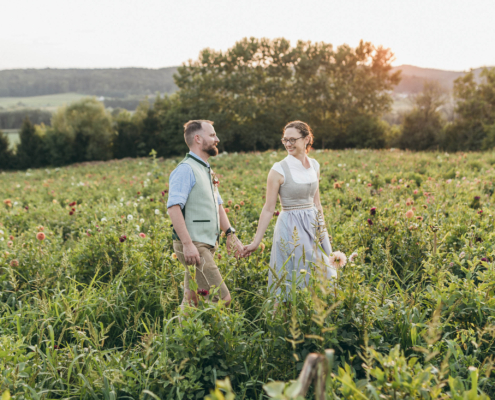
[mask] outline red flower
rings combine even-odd
[[[121,243],[125,242],[127,238],[126,235],[122,235],[119,239],[119,240]]]
[[[38,232],[36,236],[36,237],[39,241],[43,241],[45,238],[46,237],[44,233],[42,232]]]
[[[280,212],[278,210],[274,212],[274,216],[279,216]]]
[[[75,206],[77,204],[75,200],[74,202],[72,202],[68,205],[71,207]]]
[[[377,207],[376,209],[376,207],[372,207],[370,210],[370,215],[372,215],[372,216],[376,214]]]
[[[152,202],[155,200],[152,198],[149,200]]]
[[[74,213],[74,211],[70,211],[69,214],[69,215],[73,215]]]
[[[199,289],[198,288],[197,293],[203,296],[205,296],[209,295],[209,291],[205,289]]]
[[[373,225],[373,221],[371,219],[367,219],[367,221],[370,226]]]

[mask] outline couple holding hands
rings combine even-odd
[[[239,241],[223,207],[223,202],[218,191],[218,182],[208,162],[209,157],[218,155],[217,145],[220,141],[210,120],[191,120],[184,125],[184,137],[190,151],[170,175],[167,207],[173,226],[173,248],[179,260],[185,267],[184,296],[182,306],[198,303],[197,294],[214,294],[210,297],[214,303],[221,299],[228,305],[231,300],[230,293],[215,262],[214,256],[221,231],[225,232],[229,254],[232,249],[237,256],[248,257],[258,248],[274,213],[278,196],[282,206],[275,228],[271,253],[268,287],[274,294],[279,295],[284,285],[290,292],[293,276],[297,279],[303,274],[302,283],[309,284],[309,274],[302,272],[311,270],[317,264],[321,279],[329,279],[337,275],[336,270],[330,266],[328,256],[332,251],[328,234],[325,227],[319,192],[319,165],[316,160],[308,157],[307,153],[313,142],[312,130],[306,123],[299,121],[290,122],[284,127],[282,141],[288,153],[286,158],[274,164],[267,177],[266,200],[261,213],[255,237],[251,244],[245,246]],[[198,291],[190,290],[189,282],[192,278],[187,265],[194,265]],[[284,276],[283,283],[275,285]]]

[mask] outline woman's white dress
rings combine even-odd
[[[316,160],[309,158],[311,167],[307,170],[301,162],[290,154],[283,161],[274,164],[273,169],[284,176],[284,183],[280,186],[279,195],[282,209],[275,226],[270,263],[269,280],[268,285],[271,292],[277,294],[284,292],[284,297],[288,297],[291,291],[293,271],[295,271],[296,281],[306,286],[309,282],[310,272],[316,272],[320,279],[330,279],[338,274],[329,264],[328,256],[332,251],[328,234],[314,204],[314,197],[318,188],[318,177],[319,165]],[[306,271],[303,278],[299,279],[302,270]]]

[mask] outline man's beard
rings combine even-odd
[[[209,155],[213,157],[218,155],[218,148],[214,145],[209,146],[211,147],[203,147],[202,150],[206,152]]]

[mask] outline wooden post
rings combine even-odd
[[[301,384],[301,388],[298,394],[300,396],[305,397],[309,388],[310,384],[314,382],[315,390],[315,396],[316,400],[325,400],[326,394],[326,387],[330,377],[330,373],[333,367],[334,351],[327,348],[324,355],[312,353],[307,356],[300,374],[298,380]]]

